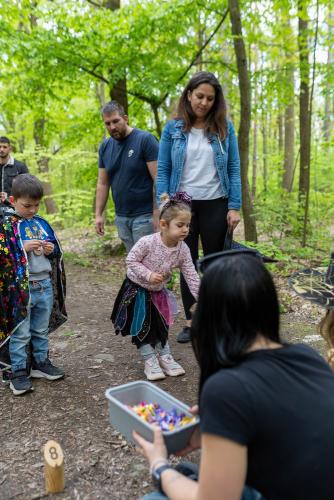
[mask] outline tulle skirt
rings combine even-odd
[[[132,337],[132,342],[139,347],[144,344],[150,344],[154,346],[160,341],[163,347],[167,341],[169,325],[173,324],[174,318],[177,312],[177,303],[175,297],[170,291],[165,288],[157,292],[153,292],[145,289],[126,278],[123,283],[116,298],[111,316],[116,334],[120,333],[124,336],[129,335]]]

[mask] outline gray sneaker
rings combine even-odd
[[[185,370],[183,368],[180,364],[176,362],[171,354],[167,354],[158,357],[159,363],[164,373],[170,376],[176,376],[183,375],[185,374]]]
[[[36,361],[33,361],[31,370],[30,375],[33,378],[44,378],[51,381],[63,378],[65,374],[64,370],[53,365],[48,357],[44,362],[37,363]]]
[[[10,380],[10,388],[15,396],[21,395],[25,393],[33,390],[32,381],[28,378],[27,373],[25,369],[21,370],[19,370],[15,372],[14,371]]]
[[[148,380],[154,381],[157,380],[161,380],[166,378],[161,368],[158,360],[156,355],[154,355],[147,360],[145,361],[145,365],[144,372]]]

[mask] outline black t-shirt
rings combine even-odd
[[[308,346],[297,344],[271,350],[261,350],[248,354],[238,366],[221,370],[210,377],[205,383],[202,391],[200,403],[201,432],[224,437],[248,447],[248,469],[246,483],[255,488],[268,500],[334,500],[333,470],[334,454],[334,374],[320,355]]]
[[[99,151],[99,167],[107,170],[109,177],[116,214],[120,216],[132,217],[153,212],[153,181],[147,167],[147,162],[156,161],[158,156],[158,150],[159,146],[156,138],[148,132],[134,128],[128,136],[123,141],[118,141],[110,137],[101,144]]]

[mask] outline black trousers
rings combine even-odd
[[[191,256],[195,266],[199,256],[199,238],[201,239],[202,247],[204,255],[206,255],[223,250],[224,242],[227,230],[228,199],[224,198],[220,198],[212,200],[192,200],[192,215],[189,234],[185,241],[190,248]],[[190,307],[196,302],[190,291],[181,273],[181,293],[186,319],[190,321],[191,317]]]

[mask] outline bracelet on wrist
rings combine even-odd
[[[154,473],[153,472],[157,467],[158,466],[165,465],[169,465],[169,463],[167,459],[159,459],[152,463],[152,464],[150,468],[150,474]]]

